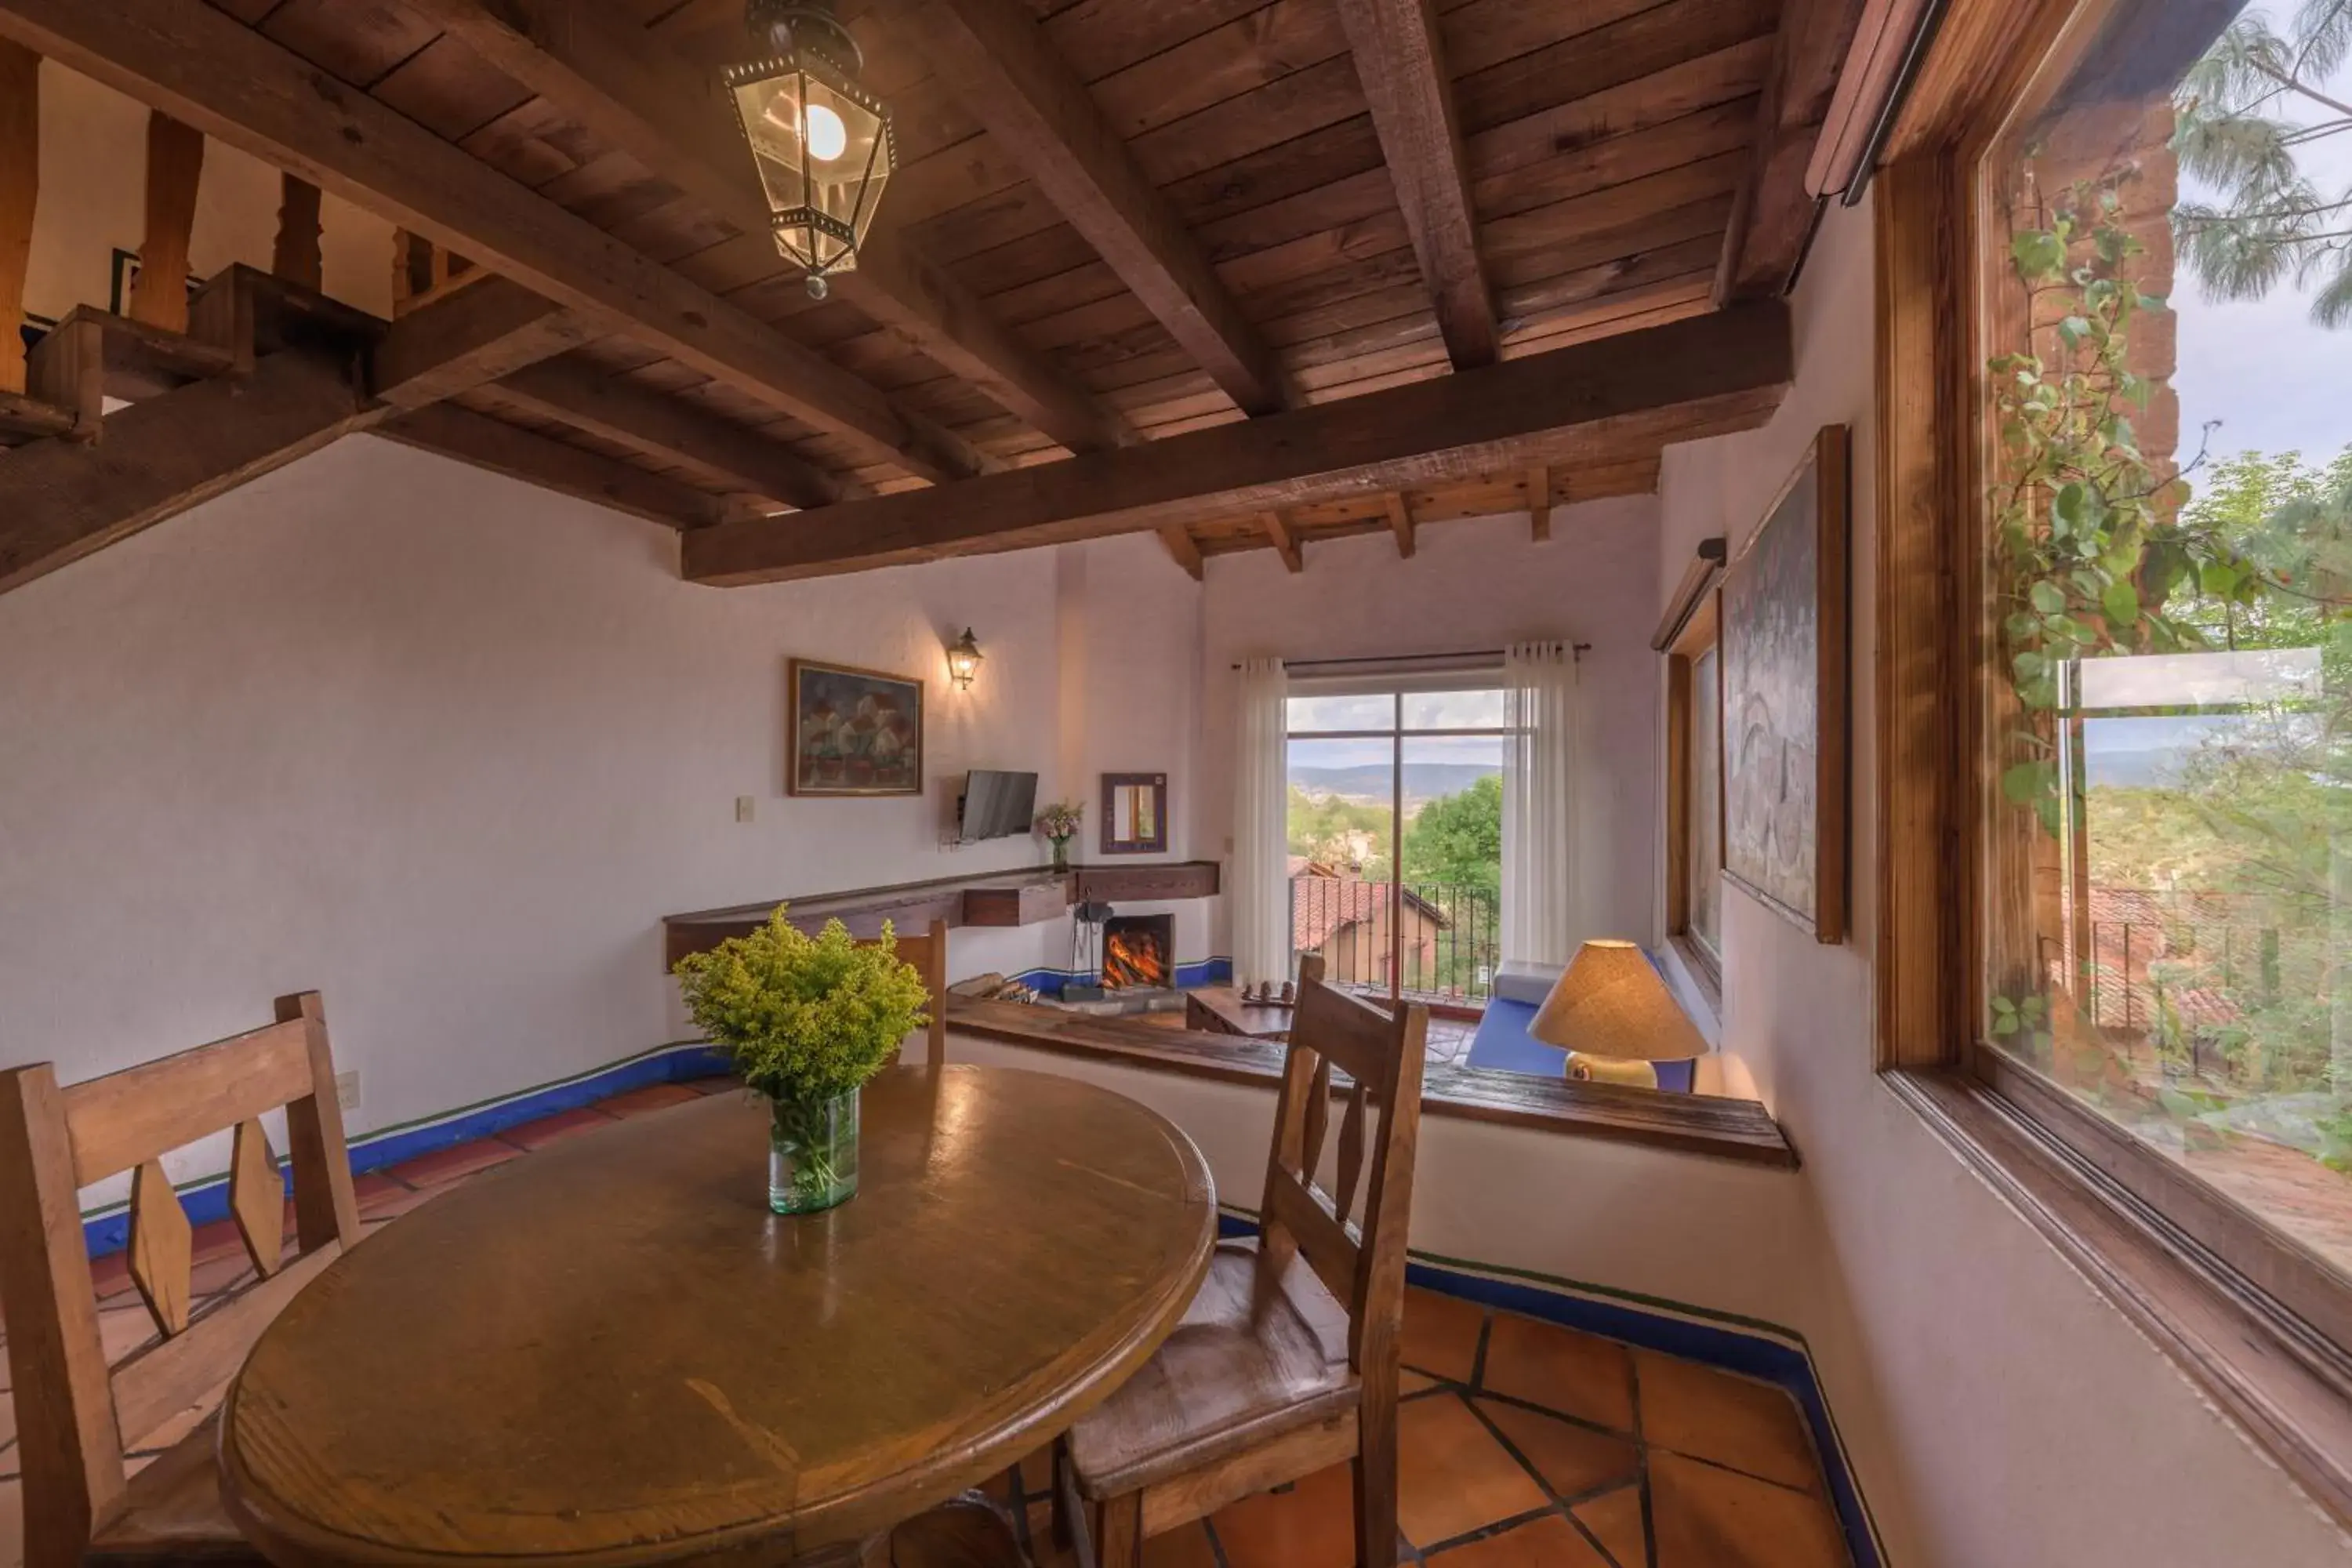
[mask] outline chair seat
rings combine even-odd
[[[199,1426],[151,1460],[125,1484],[122,1494],[90,1530],[89,1549],[81,1561],[109,1568],[149,1568],[169,1563],[250,1563],[259,1565],[268,1562],[229,1521],[228,1511],[221,1506],[220,1472],[213,1468],[213,1447],[221,1419],[217,1409]]]
[[[1202,1285],[1179,1326],[1144,1367],[1070,1433],[1071,1458],[1081,1494],[1097,1500],[1133,1492],[1356,1408],[1361,1396],[1359,1379],[1349,1364],[1349,1317],[1303,1259],[1293,1258],[1262,1311],[1253,1310],[1259,1267],[1255,1239],[1220,1243]]]

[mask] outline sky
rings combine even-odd
[[[2287,284],[2260,301],[2237,302],[2211,300],[2184,268],[2170,302],[2179,317],[2179,367],[2173,380],[2182,404],[2181,459],[2194,458],[2205,420],[2221,419],[2208,449],[2215,458],[2247,449],[2271,453],[2294,448],[2322,463],[2352,442],[2352,328],[2323,329],[2308,317],[2310,292]],[[2352,188],[2352,130],[2305,144],[2300,160],[2305,172],[2330,196]],[[2326,111],[2298,99],[2270,110],[2273,116],[2307,124],[2329,118]],[[2266,16],[2275,30],[2287,34],[2293,6],[2272,2],[2247,7]],[[2346,66],[2326,85],[2332,96],[2352,101],[2352,65]]]

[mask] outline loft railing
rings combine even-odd
[[[1294,960],[1311,952],[1325,959],[1327,982],[1382,995],[1390,993],[1393,968],[1398,990],[1412,999],[1459,1005],[1481,1005],[1489,998],[1499,955],[1499,896],[1495,890],[1473,885],[1408,881],[1402,884],[1402,947],[1391,942],[1391,887],[1387,881],[1358,878],[1301,876],[1289,884]]]

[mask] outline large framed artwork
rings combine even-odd
[[[923,788],[923,681],[885,672],[795,658],[789,661],[788,794],[803,796],[883,796],[920,795]]]
[[[1722,590],[1720,650],[1724,734],[1723,870],[1727,879],[1830,945],[1845,938],[1848,887],[1849,437],[1844,426],[1826,426],[1729,570]]]

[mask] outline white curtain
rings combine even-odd
[[[1505,746],[1501,944],[1503,959],[1564,965],[1585,935],[1578,891],[1590,876],[1571,847],[1576,836],[1579,697],[1574,651],[1564,642],[1515,644],[1505,651],[1506,721],[1516,732]]]
[[[1245,661],[1241,671],[1235,771],[1234,885],[1229,895],[1234,979],[1238,984],[1292,979],[1286,822],[1286,678],[1280,659]]]

